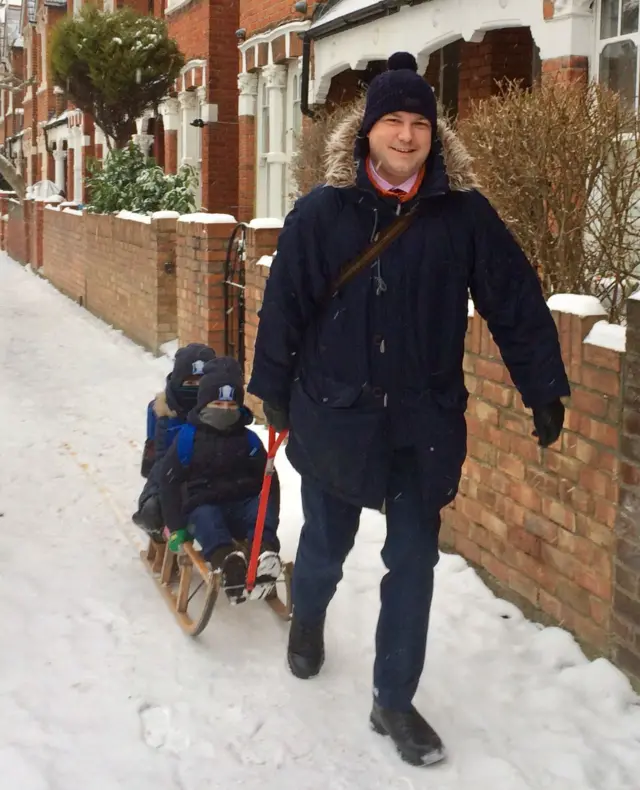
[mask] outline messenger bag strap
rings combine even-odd
[[[354,260],[345,264],[327,292],[325,300],[326,305],[340,290],[358,274],[377,260],[393,241],[409,228],[416,216],[418,203],[409,212],[396,218],[383,232],[379,234],[363,253]]]

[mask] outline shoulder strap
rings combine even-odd
[[[409,228],[416,216],[418,203],[407,213],[398,217],[367,247],[363,253],[354,260],[344,265],[325,296],[325,304],[329,302],[340,290],[358,274],[373,263],[387,248],[396,239]]]
[[[195,426],[188,423],[182,426],[179,431],[177,437],[177,451],[179,460],[182,466],[186,467],[190,464],[193,454],[195,434]]]

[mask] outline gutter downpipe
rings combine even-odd
[[[311,38],[306,31],[303,36],[302,55],[301,92],[301,113],[312,120],[316,119],[316,112],[310,108],[309,103],[310,64],[311,52]]]

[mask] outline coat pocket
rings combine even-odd
[[[379,507],[383,501],[387,462],[383,438],[384,415],[381,410],[365,410],[356,405],[361,393],[359,389],[324,378],[316,387],[308,388],[299,380],[294,383],[290,406],[291,431],[287,453],[294,466],[303,474],[308,473],[329,491],[346,500],[362,507]]]
[[[440,509],[449,504],[457,494],[463,465],[467,450],[467,430],[464,412],[458,409],[447,409],[435,406],[427,411],[422,412],[416,421],[416,434],[420,439],[417,449],[422,483],[423,499],[430,507]]]

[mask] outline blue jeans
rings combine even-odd
[[[376,634],[376,657],[374,667],[374,693],[381,706],[397,710],[408,710],[417,688],[424,664],[435,567],[439,558],[438,547],[440,512],[428,509],[424,504],[419,483],[416,457],[412,449],[393,452],[386,502],[387,535],[381,555],[388,572],[382,579],[380,591],[381,605]],[[308,477],[302,479],[302,501],[305,520],[300,539],[294,570],[292,595],[295,618],[312,625],[323,617],[343,574],[343,563],[353,546],[362,509],[334,498]]]
[[[241,541],[247,539],[252,540],[256,524],[259,502],[259,496],[248,499],[224,503],[219,505],[207,504],[195,508],[188,516],[188,529],[201,546],[203,555],[208,559],[220,546],[232,544],[232,540]],[[280,545],[276,533],[279,520],[278,509],[273,497],[269,498],[263,534],[263,542],[267,541],[274,550],[279,551]]]

